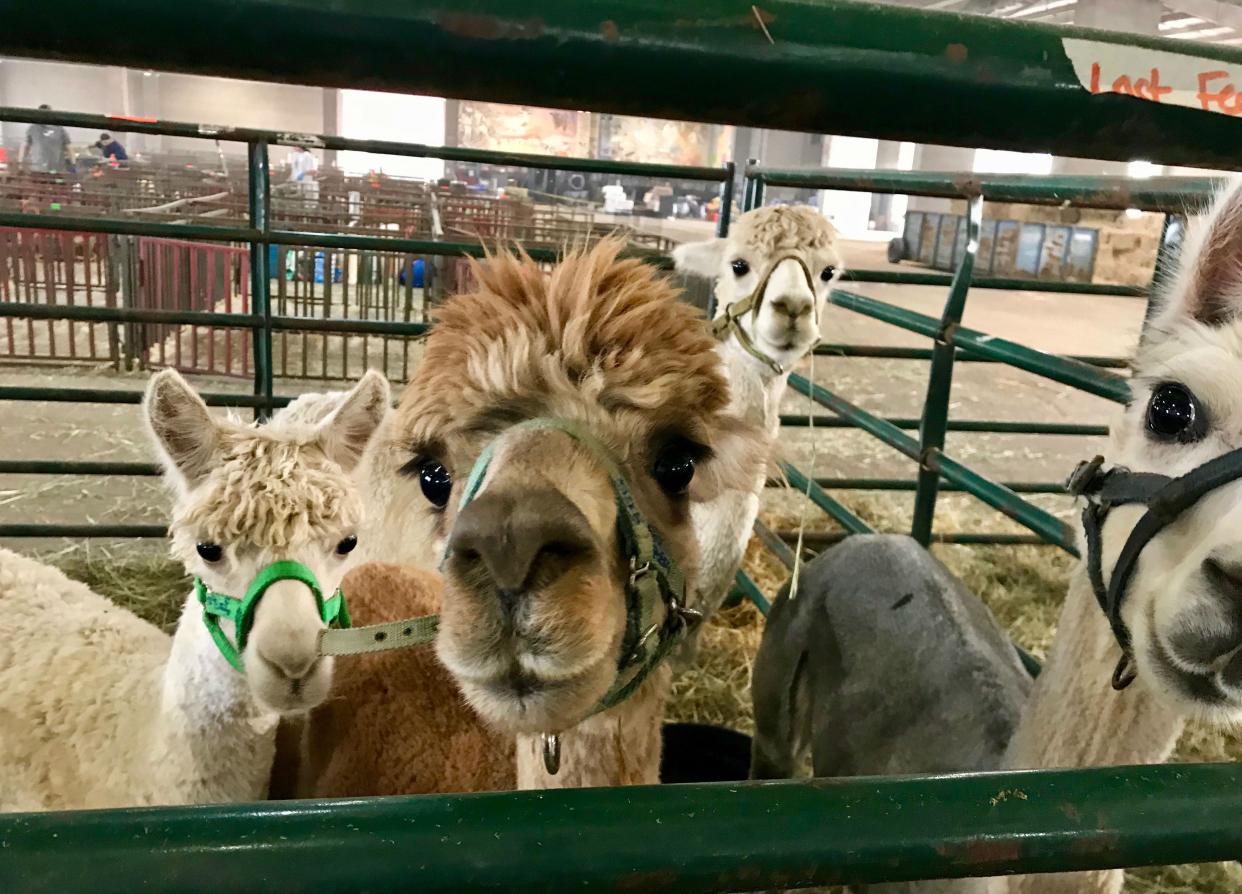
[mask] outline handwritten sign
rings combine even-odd
[[[1242,115],[1242,67],[1188,54],[1125,46],[1075,38],[1063,38],[1062,44],[1081,85],[1092,93],[1118,93],[1157,103],[1177,105],[1230,116]]]

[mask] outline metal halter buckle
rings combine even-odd
[[[623,668],[627,668],[633,665],[642,659],[648,642],[659,631],[659,624],[652,624],[642,634],[629,654],[625,659],[622,665]]]
[[[1103,456],[1099,455],[1089,461],[1081,461],[1068,478],[1065,485],[1066,491],[1073,496],[1086,496],[1099,488],[1095,486],[1103,474],[1101,471],[1105,461]]]
[[[645,562],[642,566],[638,566],[635,558],[630,558],[630,570],[629,582],[630,586],[636,585],[639,580],[651,571],[651,561]]]

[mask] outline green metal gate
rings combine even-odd
[[[619,890],[702,892],[1235,859],[1242,853],[1242,767],[1224,764],[523,793],[0,816],[0,887],[4,890],[334,891]],[[1109,94],[1093,95],[1075,75],[1062,40],[1067,34],[1111,50],[1187,53],[1183,43],[839,2],[698,3],[693,18],[665,3],[552,0],[536,5],[480,0],[450,6],[418,1],[378,4],[352,0],[210,0],[188,5],[146,0],[117,5],[71,0],[57,8],[75,27],[49,29],[43,8],[0,0],[0,53],[335,86],[352,86],[918,141],[1229,168],[1236,165],[1242,123],[1229,116]],[[835,424],[858,426],[916,462],[916,481],[829,481],[809,489],[813,501],[851,532],[868,527],[826,491],[846,487],[915,488],[914,536],[930,543],[938,491],[960,487],[1029,528],[1037,538],[1073,550],[1065,524],[944,454],[948,391],[955,362],[1002,362],[1117,402],[1127,400],[1127,383],[1098,358],[1057,358],[959,325],[970,285],[1018,288],[1030,283],[973,276],[970,251],[954,273],[853,274],[853,279],[947,286],[945,309],[937,319],[839,289],[834,304],[929,337],[931,349],[820,348],[845,356],[898,356],[931,361],[927,404],[921,420],[881,419],[797,375],[791,385],[835,415]],[[245,226],[206,226],[0,213],[0,225],[249,244],[252,308],[249,316],[0,303],[0,316],[129,324],[211,324],[253,332],[253,395],[208,394],[208,403],[249,406],[262,416],[284,402],[273,393],[271,333],[290,330],[417,336],[422,324],[282,316],[272,313],[268,245],[295,245],[453,255],[479,253],[478,244],[320,233],[276,226],[271,217],[268,148],[290,138],[267,131],[105,118],[25,109],[0,109],[4,120],[240,141],[249,147],[249,208]],[[1131,184],[1095,179],[981,178],[846,171],[788,172],[755,167],[747,172],[747,206],[759,204],[766,186],[790,185],[967,198],[969,238],[976,239],[985,199],[1183,211],[1187,195],[1202,199],[1207,181]],[[494,154],[323,136],[323,147],[551,168],[704,178],[732,188],[731,171]],[[0,527],[0,536],[160,536],[160,527],[49,526],[33,523]],[[9,462],[0,473],[153,474],[146,464]],[[0,388],[0,400],[138,402],[138,393]],[[1218,47],[1195,47],[1206,65],[1242,66],[1242,52]],[[1057,290],[1119,295],[1101,287],[1064,284]],[[1035,426],[977,422],[1001,430],[1034,433]],[[1099,434],[1100,426],[1064,426],[1063,433]],[[1021,790],[1025,798],[996,799],[1003,790]]]

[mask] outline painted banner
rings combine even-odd
[[[1153,102],[1182,106],[1230,116],[1242,115],[1242,66],[1188,54],[1074,38],[1062,38],[1063,47],[1082,86],[1094,94],[1118,93]]]

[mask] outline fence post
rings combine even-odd
[[[727,236],[730,223],[734,186],[734,181],[736,170],[734,162],[727,162],[724,166],[727,177],[721,184],[720,195],[721,202],[717,220],[716,235],[723,238]]]
[[[969,199],[967,211],[967,245],[950,286],[933,350],[928,387],[920,428],[919,465],[911,536],[926,548],[930,542],[939,484],[939,474],[931,460],[943,450],[947,425],[955,353],[954,336],[962,316],[972,276],[975,256],[977,252],[983,207],[983,196],[977,195]]]
[[[754,200],[754,192],[756,180],[755,176],[752,172],[752,168],[758,164],[758,159],[752,158],[748,158],[743,174],[743,192],[741,210],[744,213],[755,207]]]
[[[137,280],[137,264],[135,248],[139,237],[118,236],[118,262],[120,273],[120,305],[123,309],[130,310],[136,308]],[[145,344],[139,344],[140,323],[123,323],[124,336],[122,346],[124,354],[124,367],[127,371],[134,369],[135,360],[145,354]]]
[[[254,366],[254,394],[264,400],[254,411],[256,419],[266,419],[271,415],[273,390],[271,309],[270,298],[270,276],[268,266],[270,183],[268,142],[262,138],[248,144],[249,160],[248,182],[250,227],[259,231],[260,235],[250,243],[250,265],[252,312],[263,324],[261,328],[254,330],[252,339]]]

